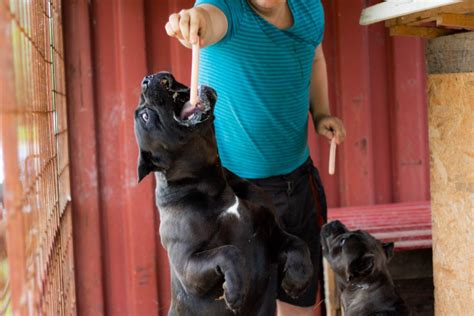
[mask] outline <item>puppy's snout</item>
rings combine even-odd
[[[331,235],[336,235],[336,236],[344,233],[348,231],[346,227],[340,222],[340,221],[336,220],[331,222],[324,225],[322,229],[322,233],[323,237],[328,237]]]

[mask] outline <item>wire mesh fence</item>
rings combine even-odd
[[[57,0],[0,0],[0,73],[0,123],[0,145],[3,155],[4,179],[2,200],[0,204],[0,248],[0,279],[0,315],[12,312],[19,315],[76,315],[75,304],[74,275],[72,235],[72,222],[70,196],[68,147],[63,44],[62,39],[61,3]]]

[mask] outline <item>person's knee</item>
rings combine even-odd
[[[313,315],[313,308],[312,306],[308,307],[303,307],[289,304],[279,300],[277,300],[277,316],[309,316]]]

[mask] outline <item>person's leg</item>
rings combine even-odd
[[[289,304],[285,302],[278,300],[277,301],[277,316],[310,316],[314,315],[313,306],[309,307],[303,307]]]
[[[299,298],[295,299],[288,296],[280,286],[281,278],[279,277],[278,286],[277,315],[281,316],[300,315],[312,315],[314,306],[316,302],[316,297],[318,286],[318,277],[321,259],[320,254],[320,240],[319,235],[326,209],[324,192],[316,169],[312,166],[312,162],[309,161],[289,175],[258,181],[252,181],[270,194],[278,215],[282,221],[285,230],[290,233],[299,237],[305,241],[310,249],[314,270],[313,279],[309,287]]]

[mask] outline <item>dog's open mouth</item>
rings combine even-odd
[[[182,125],[187,126],[192,126],[201,123],[205,121],[210,117],[211,109],[211,101],[209,97],[208,93],[213,93],[209,87],[203,86],[199,88],[200,99],[198,104],[192,105],[189,101],[189,90],[186,91],[186,93],[175,92],[173,97],[175,106],[174,111],[174,119]]]
[[[179,83],[170,73],[165,72],[161,72],[156,74],[146,76],[142,81],[142,92],[140,102],[140,107],[144,108],[146,104],[151,104],[162,109],[158,112],[170,111],[174,119],[179,125],[187,127],[192,127],[204,122],[212,117],[212,111],[217,99],[217,95],[214,89],[205,85],[201,85],[198,90],[199,98],[198,104],[194,105],[189,102],[190,96],[190,89],[183,84]],[[150,113],[144,111],[137,115],[141,115],[141,121],[147,123],[150,119]]]

